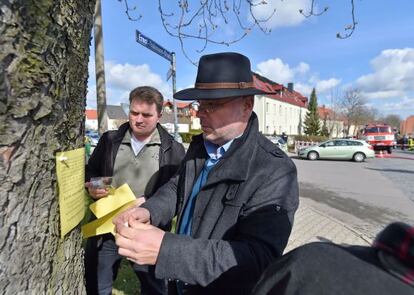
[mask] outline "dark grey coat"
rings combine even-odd
[[[294,213],[298,206],[298,189],[296,168],[293,162],[276,146],[258,132],[257,116],[253,113],[247,128],[242,137],[235,139],[230,148],[215,167],[210,172],[206,183],[198,195],[193,217],[192,237],[167,233],[163,239],[156,267],[156,277],[186,282],[185,294],[248,294],[268,265],[282,254],[291,232]],[[179,225],[183,207],[191,192],[194,183],[203,166],[207,156],[203,143],[202,136],[197,136],[193,140],[177,175],[155,193],[143,206],[150,211],[152,224],[159,226],[168,223],[177,213]]]

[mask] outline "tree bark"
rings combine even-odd
[[[61,240],[57,188],[54,157],[56,152],[78,148],[83,145],[85,101],[90,38],[93,19],[94,1],[72,0],[2,0],[0,7],[0,193],[0,290],[4,294],[84,294],[83,271],[83,253],[79,226]]]

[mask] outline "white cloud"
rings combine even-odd
[[[310,70],[310,66],[306,63],[302,62],[300,62],[298,66],[296,68],[297,73],[301,74],[305,74]]]
[[[296,75],[303,75],[309,71],[310,67],[309,65],[303,62],[299,63],[299,65],[295,67],[291,67],[280,59],[276,58],[277,59],[272,59],[262,62],[257,65],[258,73],[276,82],[281,84],[285,84],[293,81]]]
[[[401,95],[401,92],[414,90],[414,48],[406,48],[402,49],[389,49],[382,51],[380,55],[371,60],[371,65],[373,69],[373,73],[359,77],[356,82],[357,87],[364,91],[362,92],[371,93],[373,98],[376,94],[380,98],[391,97],[391,94]]]
[[[105,62],[106,76],[106,81],[109,87],[114,87],[114,88],[126,91],[130,91],[136,87],[141,86],[152,86],[156,88],[165,95],[171,95],[169,87],[167,83],[157,74],[151,72],[150,68],[147,64],[137,65],[133,65],[128,63],[124,64],[118,64],[112,61]]]
[[[340,79],[331,78],[326,80],[321,80],[317,81],[316,86],[316,90],[320,93],[324,93],[333,88],[334,88],[339,85],[341,81]]]
[[[294,87],[295,87],[295,90],[302,94],[304,96],[309,97],[312,91],[313,88],[314,87],[309,84],[300,83],[296,83]]]
[[[300,8],[307,12],[310,6],[310,0],[291,0],[287,1],[275,0],[266,0],[267,4],[254,6],[252,10],[254,15],[257,19],[262,20],[267,19],[272,13],[276,8],[276,12],[273,16],[265,25],[266,27],[270,28],[285,27],[298,25],[307,19],[299,13]]]
[[[171,86],[157,74],[153,73],[147,64],[139,65],[135,65],[127,63],[123,64],[120,64],[113,61],[109,61],[105,63],[105,74],[106,90],[107,104],[119,105],[122,102],[128,102],[129,92],[133,89],[139,86],[151,86],[156,88],[164,95],[164,99],[166,100],[172,97]],[[92,107],[96,108],[95,70],[95,66],[93,62],[89,62],[89,75],[87,101],[88,108]]]
[[[295,90],[299,92],[303,95],[309,97],[311,93],[313,88],[317,89],[316,90],[316,93],[318,96],[322,94],[328,94],[330,90],[335,88],[336,87],[341,83],[340,79],[331,78],[326,80],[320,80],[314,76],[312,78],[307,81],[303,82],[299,82],[295,84]]]
[[[296,66],[292,67],[278,58],[275,58],[262,62],[257,65],[258,73],[273,81],[287,86],[287,83],[294,82],[294,89],[305,96],[309,96],[313,88],[315,87],[318,95],[325,93],[341,84],[341,79],[332,78],[321,80],[317,73],[312,73],[309,64],[301,62]]]
[[[96,93],[96,88],[95,84],[91,85],[88,84],[87,95],[86,100],[87,108],[89,109],[91,108],[96,109],[97,104]]]
[[[381,110],[389,112],[394,112],[398,113],[400,111],[410,112],[414,112],[414,98],[403,97],[402,99],[395,102],[389,102],[382,105]]]
[[[365,98],[370,99],[384,99],[396,97],[401,97],[405,95],[404,91],[396,90],[386,90],[382,91],[366,92],[361,92],[361,93]]]

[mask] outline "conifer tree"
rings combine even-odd
[[[326,116],[323,121],[322,129],[321,130],[320,135],[327,137],[329,136],[329,131],[327,125],[327,121]]]
[[[308,135],[319,135],[320,131],[320,124],[318,111],[317,98],[315,89],[314,87],[311,94],[310,101],[308,107],[308,112],[306,115],[304,123],[305,129],[305,134]]]

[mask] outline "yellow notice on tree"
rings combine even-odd
[[[89,238],[89,237],[103,234],[107,233],[111,233],[115,236],[115,227],[112,220],[117,214],[135,205],[136,198],[134,194],[127,183],[123,185],[112,191],[107,197],[99,199],[99,200],[91,204],[89,207],[92,212],[98,219],[95,220],[83,226],[82,227],[82,233],[84,238]]]
[[[79,224],[83,218],[85,213],[85,190],[84,186],[85,176],[85,148],[80,148],[75,150],[64,152],[60,152],[56,154],[56,166],[59,195],[60,218],[61,224],[61,237],[62,237]]]

